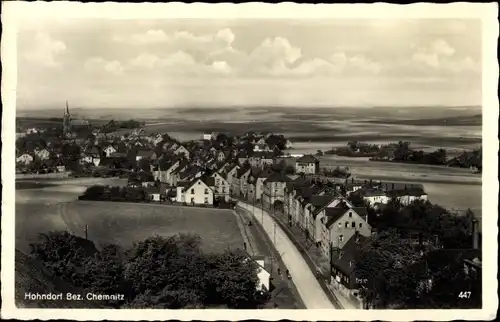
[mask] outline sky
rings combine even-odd
[[[37,109],[62,107],[68,99],[70,106],[87,108],[174,107],[289,106],[297,107],[364,106],[464,106],[481,104],[481,21],[474,19],[250,19],[227,20],[217,19],[70,19],[58,18],[23,22],[18,28],[18,70],[17,109]]]

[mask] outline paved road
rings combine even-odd
[[[288,268],[297,289],[307,309],[336,309],[323,291],[316,278],[309,268],[307,264],[298,250],[281,229],[265,211],[264,212],[256,206],[255,211],[255,219],[261,222],[265,231],[273,242],[276,248],[282,256],[283,261]],[[239,206],[252,212],[252,206],[238,202]]]

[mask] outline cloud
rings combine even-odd
[[[116,74],[114,75],[123,74],[124,68],[120,62],[115,60],[111,61],[106,60],[101,57],[92,57],[87,60],[84,65],[85,70],[89,72],[96,72],[105,71],[111,74]]]
[[[144,33],[135,33],[129,36],[130,37],[117,36],[112,39],[116,42],[132,44],[138,45],[142,45],[155,43],[159,43],[163,42],[168,41],[169,38],[163,30],[156,30],[152,29],[147,31]]]
[[[457,52],[449,43],[441,39],[437,39],[429,45],[430,46],[417,48],[416,46],[412,47],[417,51],[412,56],[408,64],[415,64],[414,68],[419,68],[428,72],[434,72],[439,71],[456,73],[467,72],[474,72],[476,73],[481,72],[481,66],[480,62],[473,60],[470,56],[462,57],[458,57]]]
[[[56,67],[60,66],[60,62],[56,61],[57,56],[61,55],[66,49],[65,43],[59,40],[52,39],[50,34],[40,31],[36,33],[33,43],[33,47],[29,49],[23,57],[28,60],[37,64],[49,67]]]
[[[119,40],[129,44],[162,43],[156,54],[153,47],[150,52],[142,53],[125,64],[125,69],[137,71],[144,70],[153,70],[165,75],[188,76],[214,76],[219,75],[241,77],[315,77],[390,75],[430,75],[438,70],[455,73],[480,70],[480,65],[469,57],[458,57],[456,49],[443,39],[437,39],[422,47],[410,42],[405,56],[382,62],[357,52],[341,51],[334,52],[328,57],[303,57],[302,49],[283,37],[268,37],[252,49],[245,52],[233,46],[236,37],[231,29],[225,28],[210,34],[197,35],[186,31],[179,31],[169,34],[161,30],[153,29],[143,33],[133,35]],[[120,67],[115,62],[115,73],[121,71]],[[109,71],[111,68],[100,67]]]
[[[450,46],[447,42],[441,39],[437,40],[432,44],[432,51],[438,55],[449,56],[453,55],[455,53],[455,49]]]

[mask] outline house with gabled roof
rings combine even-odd
[[[110,157],[113,153],[117,152],[117,148],[116,148],[111,144],[107,145],[104,149],[105,150],[103,150],[106,155],[106,157]]]
[[[249,175],[251,170],[249,165],[247,165],[237,169],[235,175],[232,179],[231,188],[231,194],[238,197],[243,196],[244,194],[241,187],[243,186],[242,181],[247,181]]]
[[[293,180],[281,172],[275,172],[264,180],[263,193],[263,203],[271,208],[280,205],[279,209],[284,212],[284,204],[285,192],[286,184]]]
[[[363,309],[362,301],[359,291],[367,281],[357,278],[355,273],[356,261],[363,246],[368,240],[366,237],[358,233],[350,237],[342,249],[332,252],[331,257],[330,285],[341,293],[344,297],[353,299],[353,297],[357,299],[357,303],[356,304],[358,309]],[[353,301],[350,302],[354,304]]]
[[[367,221],[367,209],[364,207],[355,207],[351,208],[342,203],[336,207],[326,208],[325,216],[321,218],[322,225],[321,240],[319,243],[320,249],[328,259],[333,249],[342,249],[346,243],[354,234],[358,233],[363,236],[367,237],[371,236],[371,227]]]
[[[318,159],[311,155],[304,155],[296,160],[295,169],[296,173],[313,174],[319,173],[319,167],[320,163]]]
[[[376,189],[361,189],[356,192],[356,193],[360,193],[359,194],[363,199],[366,203],[373,207],[377,207],[375,206],[380,205],[386,204],[388,203],[390,199],[384,191]]]
[[[50,152],[45,148],[41,149],[35,149],[34,153],[38,158],[38,159],[42,160],[46,160],[50,158]]]
[[[187,182],[184,181],[179,183],[177,187],[177,193],[176,202],[187,203],[191,205],[213,205],[214,197],[214,192],[205,181],[201,178],[197,178]]]
[[[226,175],[224,176],[231,187],[233,180],[236,175],[237,172],[240,168],[240,166],[236,164],[229,165],[224,171]]]
[[[264,168],[263,167],[266,165],[272,165],[274,162],[274,154],[271,152],[255,152],[251,153],[248,159],[248,163],[249,162],[251,166]]]
[[[137,151],[136,156],[136,161],[140,161],[142,159],[147,159],[151,160],[156,159],[156,153],[152,150],[147,150],[141,149]]]
[[[163,183],[169,183],[171,182],[170,178],[172,174],[172,172],[178,168],[181,162],[179,159],[165,159],[167,158],[159,160],[159,161],[157,168],[153,169],[153,174],[155,178],[155,180],[158,180]]]
[[[405,206],[410,204],[418,200],[424,202],[428,200],[428,196],[422,188],[414,188],[410,187],[410,188],[406,187],[406,188],[399,190],[392,190],[387,192],[387,197],[390,199],[397,199],[401,204]]]
[[[311,186],[298,187],[293,190],[292,193],[291,205],[290,209],[291,213],[291,220],[293,224],[298,224],[304,231],[308,232],[309,230],[306,229],[308,226],[307,216],[306,215],[309,211],[306,206],[313,195],[324,195],[324,187],[314,184],[309,185]]]
[[[174,152],[177,155],[184,155],[185,158],[190,159],[190,152],[183,146],[181,145],[177,147]]]
[[[27,165],[33,162],[34,161],[34,157],[28,153],[24,153],[17,157],[16,160],[17,162],[22,164]]]
[[[214,180],[213,186],[212,188],[214,192],[214,197],[215,199],[220,198],[227,202],[230,198],[229,194],[230,192],[230,186],[228,182],[224,176],[220,173],[218,172],[214,172],[211,176]]]
[[[262,202],[264,190],[264,181],[271,176],[275,172],[270,168],[266,168],[263,170],[258,167],[252,167],[252,171],[248,178],[249,185],[248,200],[252,202],[254,201],[258,202]]]

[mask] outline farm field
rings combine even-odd
[[[37,203],[16,205],[16,246],[26,252],[30,242],[35,241],[38,233],[53,230],[65,230],[80,237],[85,237],[85,225],[88,225],[88,238],[94,242],[97,246],[108,243],[115,243],[126,248],[130,247],[133,243],[155,235],[168,236],[180,233],[198,234],[202,239],[202,248],[207,251],[221,251],[228,248],[242,247],[243,241],[234,214],[229,210],[190,208],[158,205],[78,201],[42,205]]]

